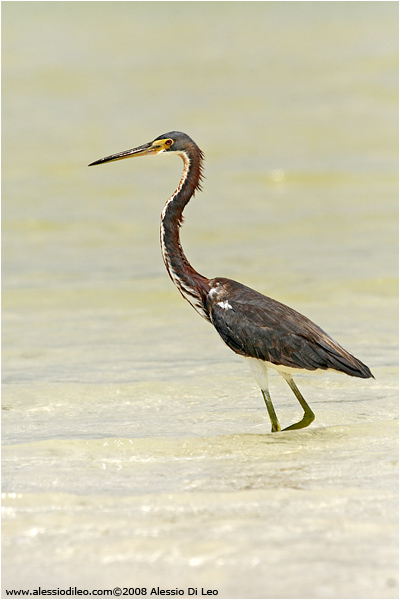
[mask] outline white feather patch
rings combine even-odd
[[[217,303],[217,305],[226,310],[228,310],[232,309],[232,307],[226,299],[225,301],[221,301]]]

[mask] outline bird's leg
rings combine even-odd
[[[268,389],[263,390],[262,388],[262,393],[269,415],[271,423],[272,429],[271,427],[271,432],[274,432],[281,431],[281,427],[278,420]]]
[[[269,415],[272,427],[271,432],[277,432],[282,430],[278,420],[269,392],[268,377],[268,371],[266,363],[262,360],[248,357],[243,357],[248,366],[252,372],[261,390]]]
[[[315,420],[315,416],[313,412],[303,397],[296,385],[290,374],[286,373],[281,373],[284,378],[292,390],[304,411],[304,415],[302,419],[298,422],[283,429],[286,430],[299,429],[304,428],[308,426]]]

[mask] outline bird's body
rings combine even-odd
[[[184,208],[196,191],[201,188],[203,161],[203,153],[189,136],[180,132],[169,132],[140,147],[101,159],[91,164],[100,164],[134,156],[172,152],[180,155],[184,163],[183,173],[178,187],[166,203],[162,213],[160,234],[163,259],[168,273],[182,295],[204,319],[212,323],[224,342],[236,353],[246,359],[261,389],[271,421],[273,432],[281,429],[269,394],[267,370],[274,367],[288,383],[304,410],[303,419],[285,429],[298,429],[308,426],[314,419],[314,415],[293,381],[292,373],[334,370],[356,377],[365,378],[374,377],[368,367],[344,349],[309,319],[291,308],[233,280],[220,277],[209,279],[198,273],[190,264],[181,247],[179,233]]]

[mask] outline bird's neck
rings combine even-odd
[[[210,289],[209,280],[200,274],[191,266],[182,249],[180,241],[180,227],[183,221],[183,210],[197,189],[200,189],[200,184],[202,173],[202,152],[197,148],[197,153],[190,155],[181,152],[184,165],[182,176],[178,187],[166,203],[162,213],[160,234],[163,259],[169,275],[182,295],[195,309],[200,315],[209,320],[208,313],[205,308],[205,299]]]

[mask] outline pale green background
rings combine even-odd
[[[398,5],[394,2],[3,2],[3,444],[3,589],[41,588],[190,587],[219,589],[219,598],[394,598],[397,594],[397,217]],[[297,383],[317,415],[309,430],[272,435],[260,391],[242,363],[180,297],[165,273],[158,245],[159,214],[181,175],[179,158],[143,159],[88,169],[87,164],[103,156],[141,144],[171,129],[185,130],[201,146],[207,157],[204,190],[187,209],[182,243],[189,258],[202,274],[235,278],[302,311],[370,366],[377,380],[359,380],[333,374],[297,377]],[[273,376],[271,392],[283,427],[300,417],[299,405],[283,381]]]

